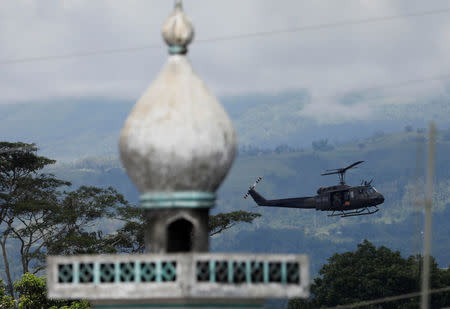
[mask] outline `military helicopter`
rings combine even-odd
[[[270,200],[266,200],[264,197],[254,190],[255,186],[263,179],[260,176],[244,196],[244,200],[250,195],[259,206],[313,209],[324,211],[331,211],[330,217],[338,216],[342,217],[346,217],[366,215],[370,215],[379,211],[377,205],[384,203],[384,196],[376,190],[372,185],[372,181],[365,181],[358,186],[350,186],[345,184],[345,175],[346,171],[364,162],[365,161],[358,161],[344,168],[328,170],[321,176],[337,174],[339,177],[339,185],[322,188],[321,186],[317,191],[317,195],[313,196]]]

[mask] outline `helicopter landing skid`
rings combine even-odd
[[[368,207],[361,209],[349,212],[347,211],[338,211],[334,210],[332,214],[328,215],[328,217],[334,217],[339,216],[343,218],[346,217],[359,216],[366,215],[370,215],[375,213],[379,211],[379,209],[375,206],[374,205],[375,209],[373,210],[372,210]]]

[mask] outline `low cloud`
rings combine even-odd
[[[401,81],[450,74],[450,42],[448,38],[450,27],[449,13],[348,26],[211,43],[201,43],[200,40],[228,35],[257,32],[385,16],[393,16],[448,7],[448,1],[438,0],[430,2],[405,0],[393,1],[300,1],[288,0],[280,2],[254,0],[242,1],[232,0],[224,2],[198,0],[194,2],[184,1],[185,9],[196,27],[196,38],[190,48],[189,56],[196,71],[218,96],[252,93],[271,93],[291,89],[307,88],[313,98],[328,98],[312,102],[301,113],[313,115],[319,111],[323,121],[369,117],[372,103],[355,102],[348,106],[342,106],[338,99],[344,95],[379,85],[389,85]],[[44,0],[38,1],[18,0],[4,2],[0,15],[0,61],[13,59],[160,44],[161,48],[60,60],[11,64],[1,64],[2,72],[0,79],[1,103],[40,101],[60,97],[95,97],[136,99],[156,76],[167,59],[166,47],[160,36],[160,27],[172,9],[172,2],[164,0],[147,1],[89,0],[68,1]],[[396,96],[403,95],[410,97],[424,93],[433,94],[445,88],[443,81],[425,81],[419,84],[383,90],[384,94]]]

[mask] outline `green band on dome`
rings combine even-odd
[[[196,191],[177,191],[173,192],[153,192],[142,194],[140,197],[141,207],[148,209],[159,209],[182,208],[210,208],[214,206],[216,197],[215,193],[210,192]]]
[[[186,54],[187,50],[188,49],[184,46],[176,45],[171,45],[173,46],[169,46],[169,54],[173,55],[176,54]]]

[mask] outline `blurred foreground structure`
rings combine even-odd
[[[208,219],[210,208],[214,206],[216,197],[215,193],[231,167],[236,152],[236,135],[230,120],[220,104],[193,70],[185,54],[194,34],[192,24],[183,12],[181,3],[177,2],[174,10],[165,23],[162,30],[164,39],[169,46],[170,56],[166,65],[132,110],[125,123],[120,138],[120,153],[122,162],[129,176],[141,192],[141,205],[146,211],[146,255],[90,255],[63,257],[59,256],[49,257],[47,266],[48,294],[50,298],[73,299],[89,299],[95,308],[197,308],[263,308],[266,298],[309,297],[309,281],[308,258],[304,255],[218,254],[209,253]]]

